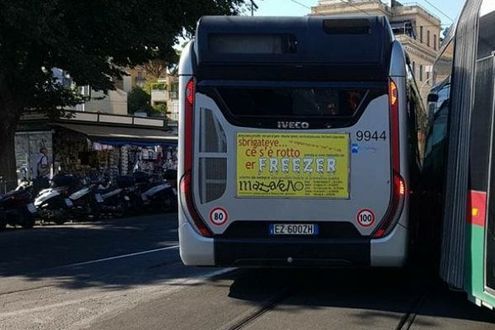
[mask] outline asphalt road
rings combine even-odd
[[[381,270],[273,270],[198,268],[183,266],[178,255],[176,221],[176,214],[170,214],[108,221],[102,223],[38,227],[31,230],[10,230],[0,234],[0,329],[268,329],[495,329],[495,313],[475,306],[468,302],[463,294],[449,291],[441,282],[429,276],[422,270],[409,268],[401,271]]]

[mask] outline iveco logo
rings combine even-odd
[[[292,121],[278,121],[277,124],[277,128],[284,129],[305,129],[309,128],[309,124],[308,122]]]

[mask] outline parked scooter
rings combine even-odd
[[[0,231],[5,229],[7,224],[14,226],[20,226],[23,228],[32,228],[35,223],[35,218],[37,211],[32,201],[33,190],[31,182],[23,181],[16,189],[11,191],[0,197]]]
[[[125,188],[130,185],[123,184],[117,177],[117,184],[113,184],[112,180],[107,179],[102,182],[97,186],[95,194],[95,201],[96,199],[99,214],[105,214],[113,216],[120,217],[124,216],[128,211],[130,209],[131,201],[129,193]]]
[[[150,180],[150,184],[144,190],[141,195],[144,204],[149,210],[154,211],[168,212],[176,210],[177,206],[177,193],[174,183],[176,179],[177,172],[172,170],[168,170],[164,176],[164,180]]]
[[[59,175],[52,179],[50,188],[41,190],[34,200],[34,204],[37,209],[39,216],[43,222],[47,221],[51,221],[57,224],[64,224],[70,217],[70,210],[74,205],[69,197],[77,188],[79,186],[79,182],[77,178],[69,175]]]
[[[99,219],[99,214],[100,212],[98,202],[96,195],[96,183],[89,183],[89,179],[85,178],[81,182],[82,186],[76,191],[69,195],[69,199],[70,199],[73,205],[70,210],[71,217],[77,220],[81,219],[90,220],[95,220]]]
[[[137,172],[130,176],[131,175],[117,177],[117,183],[124,191],[125,196],[129,197],[127,207],[127,214],[133,215],[142,214],[146,209],[141,195],[142,193],[142,189],[149,184],[149,176],[142,172]]]

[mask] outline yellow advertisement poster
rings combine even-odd
[[[278,134],[238,133],[236,138],[237,150],[237,197],[287,197],[349,199],[349,170],[350,162],[349,157],[350,143],[348,134],[308,134],[290,133]]]

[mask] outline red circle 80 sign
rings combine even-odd
[[[209,218],[212,223],[216,225],[222,225],[228,220],[228,216],[227,211],[220,207],[216,207],[218,208],[215,208],[210,211]]]
[[[375,216],[373,212],[371,210],[367,209],[363,209],[359,211],[357,215],[357,220],[359,224],[360,225],[364,227],[368,227],[372,225],[375,221]]]

